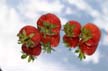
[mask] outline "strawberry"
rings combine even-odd
[[[52,48],[59,46],[58,45],[60,41],[60,35],[53,35],[51,36],[47,35],[47,36],[42,38],[42,40],[43,50],[48,53],[52,53],[50,52],[55,49]]]
[[[41,33],[45,35],[43,36],[48,35],[56,35],[60,33],[61,25],[60,19],[55,15],[50,13],[48,13],[43,15],[38,19],[37,24],[37,26]]]
[[[79,43],[79,48],[74,52],[79,53],[79,56],[77,56],[81,59],[80,60],[87,58],[86,57],[85,55],[89,55],[89,56],[94,54],[97,48],[98,44],[93,46],[89,46],[85,44],[81,39]]]
[[[76,53],[80,53],[79,54],[80,61],[81,60],[86,58],[85,55],[89,55],[89,56],[93,54],[94,54],[94,53],[96,50],[101,36],[101,32],[99,28],[95,25],[91,23],[87,23],[86,26],[85,24],[81,30],[80,38],[79,47],[76,51]]]
[[[83,43],[84,41],[86,45],[91,46],[96,46],[97,45],[99,41],[101,36],[101,32],[99,28],[95,25],[91,23],[87,23],[86,26],[85,24],[81,31],[81,35],[80,36],[83,41]]]
[[[79,46],[82,52],[86,54],[87,55],[91,55],[96,51],[97,45],[93,46],[87,46],[86,44],[82,43],[83,44],[79,44],[81,45]]]
[[[68,47],[74,48],[78,45],[79,41],[79,37],[67,37],[65,34],[63,37],[63,41],[66,45]]]
[[[28,48],[24,43],[22,46],[23,55],[20,57],[23,59],[27,58],[27,56],[29,56],[28,61],[29,63],[32,59],[34,62],[34,57],[37,56],[39,56],[41,52],[41,45],[39,43],[37,46],[31,47]]]
[[[32,47],[38,45],[41,41],[41,35],[39,31],[37,31],[39,30],[34,27],[29,25],[26,25],[28,26],[24,26],[19,32],[18,35],[19,39],[19,43],[22,44],[24,44],[28,47]]]
[[[71,37],[79,37],[81,30],[81,26],[79,22],[72,20],[68,22],[64,25],[64,31],[66,35],[66,36]]]
[[[60,41],[60,35],[55,35],[51,37],[51,42],[50,40],[51,44],[51,47],[57,47]]]

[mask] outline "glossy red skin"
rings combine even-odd
[[[56,33],[54,34],[56,35],[60,33],[61,26],[61,22],[59,18],[55,15],[50,13],[48,13],[43,15],[38,19],[37,24],[37,26],[45,27],[43,26],[43,22],[48,22],[48,23],[56,25],[56,28],[52,29],[52,32]]]
[[[65,34],[63,37],[63,41],[64,41],[69,44],[69,47],[73,48],[77,48],[75,47],[77,46],[79,42],[79,38],[77,37],[67,37]]]
[[[84,42],[83,44],[80,40],[80,45],[79,46],[82,52],[86,54],[87,55],[93,55],[95,52],[97,48],[98,44],[94,46],[87,46]]]
[[[91,32],[92,38],[87,41],[86,44],[86,45],[91,46],[96,46],[98,44],[101,37],[101,32],[99,28],[95,25],[91,23],[87,23],[83,28],[89,29]]]
[[[35,56],[39,56],[41,52],[41,45],[40,44],[36,46],[32,47],[25,47],[27,46],[23,44],[22,47],[22,51],[27,54],[30,55]]]
[[[60,41],[60,35],[55,35],[57,36],[53,36],[51,39],[51,46],[53,47],[57,47]]]
[[[75,25],[75,29],[74,27],[73,32],[74,33],[73,37],[78,37],[80,35],[81,31],[81,26],[79,22],[74,20],[72,20],[68,22],[68,24],[73,25]]]
[[[19,34],[21,34],[24,29],[26,32],[27,37],[28,36],[33,33],[36,34],[30,39],[36,44],[34,46],[38,45],[41,41],[41,35],[39,31],[39,30],[32,26],[29,25],[25,26],[20,30]]]
[[[60,41],[60,35],[55,35],[51,36],[47,35],[45,39],[43,36],[42,41],[44,44],[45,44],[49,42],[50,42],[51,46],[51,47],[55,47],[58,46],[58,45]]]

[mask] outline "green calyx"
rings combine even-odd
[[[86,58],[85,54],[82,52],[80,48],[79,48],[74,52],[79,54],[78,57],[81,61],[82,60]]]
[[[34,33],[31,33],[28,37],[25,31],[24,29],[22,32],[23,33],[18,34],[17,36],[19,37],[18,44],[26,44],[27,47],[31,47],[35,44],[34,43],[31,39],[34,35]]]
[[[52,32],[52,29],[56,28],[56,25],[52,24],[48,22],[43,22],[43,26],[38,26],[38,27],[40,30],[40,32],[44,33],[44,36],[49,35],[54,35],[56,33]]]
[[[46,43],[46,44],[41,42],[41,44],[43,47],[44,52],[51,53],[51,51],[56,51],[52,48],[51,47],[50,42]]]
[[[34,61],[35,60],[33,56],[25,54],[24,52],[21,57],[21,59],[24,59],[28,58],[28,62]]]
[[[80,37],[83,41],[84,42],[85,42],[92,38],[91,31],[89,29],[83,28],[82,28],[81,32]]]
[[[65,34],[69,37],[73,37],[74,33],[73,31],[75,27],[75,25],[71,25],[68,23],[67,22],[64,26],[64,30]]]

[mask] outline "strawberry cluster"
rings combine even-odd
[[[88,23],[82,27],[81,26],[79,22],[72,20],[68,22],[64,25],[64,29],[65,35],[63,37],[64,44],[68,47],[71,48],[76,48],[78,46],[77,50],[74,52],[79,54],[78,58],[79,56],[80,60],[87,58],[84,56],[87,55],[91,55],[95,52],[99,42],[101,35],[101,33],[98,27],[95,25],[91,23]]]
[[[24,27],[20,29],[19,33],[17,35],[19,39],[18,42],[18,43],[23,45],[21,46],[22,54],[21,58],[23,59],[28,58],[28,62],[34,61],[36,57],[38,57],[41,53],[42,51],[48,53],[50,53],[55,50],[54,48],[58,46],[60,41],[60,37],[61,23],[60,19],[55,15],[50,13],[48,13],[43,15],[37,20],[36,24],[37,26],[35,27],[30,25],[24,26]],[[74,52],[79,53],[79,57],[81,60],[85,58],[85,55],[92,55],[95,51],[98,45],[101,35],[101,33],[98,27],[95,25],[91,23],[88,23],[82,27],[79,22],[78,22],[74,20],[70,20],[72,21],[68,21],[64,26],[64,27],[63,31],[65,32],[65,35],[63,37],[64,44],[66,44],[66,47],[72,48],[76,48],[78,46],[77,50]]]
[[[19,38],[18,43],[21,44],[22,44],[21,50],[22,48],[22,54],[21,58],[23,59],[28,58],[28,62],[34,61],[35,58],[41,54],[42,50],[45,52],[50,53],[51,53],[52,50],[54,50],[53,47],[57,47],[59,43],[60,39],[60,33],[59,35],[61,27],[61,23],[59,19],[56,15],[49,13],[48,14],[42,15],[38,20],[36,24],[37,26],[37,28],[33,26],[29,25],[25,26],[22,28],[21,29],[17,35]]]

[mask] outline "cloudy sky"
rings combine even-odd
[[[108,28],[108,0],[64,0],[0,0],[0,69],[1,67],[3,71],[100,71],[105,70],[103,71],[108,71],[108,38],[107,34]],[[88,22],[91,22],[97,25],[100,29],[102,34],[100,42],[96,51],[92,56],[87,56],[87,59],[83,60],[85,61],[80,61],[77,57],[73,52],[73,51],[74,50],[70,51],[62,44],[62,37],[59,46],[56,48],[56,52],[54,52],[51,54],[46,54],[42,53],[33,63],[27,63],[27,61],[20,58],[21,54],[21,45],[18,45],[17,42],[18,39],[16,35],[17,35],[18,31],[24,26],[29,24],[30,25],[36,26],[36,22],[37,20],[42,14],[49,13],[49,12],[55,14],[61,19],[62,25],[66,23],[67,21],[72,20],[76,20],[80,22],[82,26]],[[65,33],[61,32],[61,38],[63,35]]]

